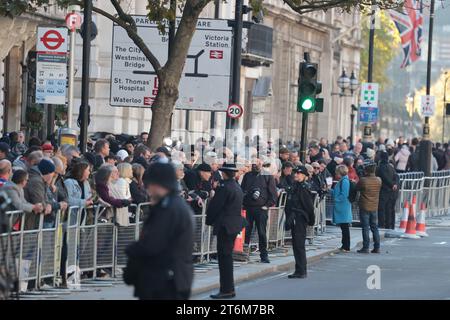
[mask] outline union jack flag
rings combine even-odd
[[[389,10],[389,13],[397,28],[400,34],[404,57],[401,68],[408,66],[420,58],[421,54],[421,50],[420,45],[423,39],[423,6],[422,1],[416,0],[406,0],[401,11]]]

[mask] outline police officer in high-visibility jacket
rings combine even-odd
[[[234,164],[225,164],[219,169],[222,173],[223,179],[216,190],[216,192],[210,203],[206,213],[206,224],[213,226],[213,234],[217,236],[217,247],[220,277],[220,292],[210,296],[214,299],[225,299],[235,297],[235,292],[233,274],[233,256],[232,256],[235,239],[241,230],[245,227],[246,221],[241,215],[243,199],[243,193],[235,178],[236,173],[238,170]]]
[[[298,166],[294,171],[294,185],[288,194],[285,210],[286,217],[285,228],[287,230],[291,230],[293,250],[295,259],[295,272],[287,277],[292,278],[306,278],[307,274],[307,265],[305,244],[306,236],[306,229],[307,225],[313,226],[315,222],[314,206],[308,184],[305,182],[309,174],[307,168],[304,166]]]

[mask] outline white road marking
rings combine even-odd
[[[436,242],[432,244],[443,245],[447,243],[448,242],[442,241],[444,242]]]

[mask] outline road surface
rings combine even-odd
[[[324,258],[309,267],[308,279],[287,279],[288,273],[278,273],[265,278],[241,284],[236,288],[237,294],[236,299],[377,299],[450,299],[450,227],[428,230],[430,237],[417,240],[407,239],[386,239],[382,244],[382,254],[338,253]],[[368,275],[367,271],[368,266],[378,266],[380,271],[380,289],[368,289],[367,282],[369,276],[374,276],[373,271]],[[210,292],[191,297],[195,299],[208,299]],[[376,287],[377,282],[372,278],[369,282],[371,287]]]

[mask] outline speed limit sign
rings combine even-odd
[[[241,106],[237,104],[231,104],[227,109],[227,113],[228,117],[233,118],[231,119],[236,119],[240,118],[243,114],[244,110],[243,110],[242,106]]]

